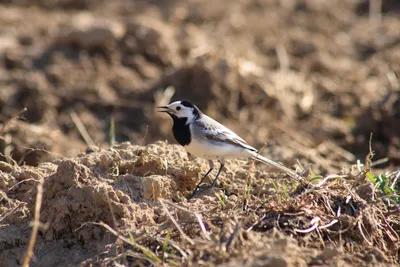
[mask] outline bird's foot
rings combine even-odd
[[[216,185],[214,184],[203,184],[196,187],[196,188],[189,197],[188,199],[191,199],[195,197],[202,192],[214,187]]]

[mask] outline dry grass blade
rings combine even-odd
[[[35,244],[39,227],[40,225],[40,211],[42,202],[43,190],[44,179],[41,175],[37,186],[36,202],[35,205],[34,216],[34,220],[30,238],[27,250],[24,257],[22,266],[24,267],[28,267],[31,260],[33,256],[33,251]]]
[[[75,111],[70,111],[70,116],[73,122],[84,140],[88,146],[88,147],[92,147],[95,145],[93,140],[90,136],[81,120]]]
[[[175,93],[175,89],[173,86],[169,86],[162,92],[156,92],[156,94],[154,96],[157,106],[163,106],[169,104],[172,98]]]
[[[308,233],[318,228],[320,220],[321,219],[317,217],[311,220],[311,222],[312,226],[310,228],[306,229],[294,229],[295,232],[302,233]]]
[[[338,221],[337,219],[333,219],[331,222],[325,225],[320,226],[317,228],[321,229],[325,229],[330,227],[338,222]]]
[[[33,181],[37,181],[33,178],[28,178],[30,179],[25,179],[20,181],[16,183],[7,190],[7,192],[8,192],[12,190],[16,187],[25,182]]]
[[[361,220],[358,220],[357,223],[357,225],[361,235],[368,244],[369,246],[373,246],[373,242],[369,241],[366,237],[362,229],[362,224]]]
[[[178,244],[178,243],[172,240],[168,240],[168,244],[174,248],[181,254],[183,258],[187,258],[188,257],[188,253],[183,250]],[[166,238],[158,237],[153,237],[158,241],[164,243],[166,240]]]
[[[398,171],[396,172],[398,172],[390,187],[393,189],[397,183],[398,180],[400,176],[400,170]]]
[[[123,236],[113,229],[108,225],[102,222],[98,223],[94,222],[88,222],[85,224],[89,224],[98,225],[102,227],[103,227],[116,237],[122,241],[132,246],[137,248],[141,251],[147,256],[146,259],[148,261],[152,264],[156,266],[161,266],[162,261],[154,253],[145,247],[136,243],[132,242],[130,239]]]
[[[336,178],[342,179],[346,177],[346,175],[342,175],[330,174],[332,175],[328,175],[323,178],[316,186],[316,187],[320,187],[326,182],[329,180],[338,179]]]
[[[203,234],[206,239],[210,241],[211,240],[209,232],[207,231],[202,219],[202,216],[199,214],[195,212],[191,211],[190,210],[179,206],[174,203],[171,202],[167,200],[161,200],[167,204],[172,206],[183,211],[193,214],[197,219]]]
[[[163,200],[160,200],[160,203],[163,209],[181,235],[183,238],[191,244],[193,245],[196,243],[188,236],[187,236],[179,225],[178,223],[169,211],[165,204]]]

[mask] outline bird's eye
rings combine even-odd
[[[179,106],[177,107],[176,108],[177,111],[181,110],[181,107]]]

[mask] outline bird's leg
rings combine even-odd
[[[196,190],[200,185],[210,173],[214,168],[214,164],[212,160],[209,160],[209,166],[210,168],[207,172],[203,177],[199,183],[196,187]]]
[[[214,180],[211,185],[211,189],[212,188],[214,187],[219,176],[221,172],[225,165],[225,161],[226,160],[222,159],[220,160],[220,164],[221,164],[217,174]]]
[[[210,169],[207,172],[202,178],[194,190],[189,198],[190,199],[196,195],[198,190],[199,190],[200,185],[202,184],[205,179],[210,173],[214,168],[214,164],[212,160],[209,160],[209,165]]]

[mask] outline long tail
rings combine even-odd
[[[299,179],[301,178],[301,176],[292,170],[276,162],[258,154],[254,155],[253,154],[253,159],[257,160],[257,161],[265,163],[273,166],[288,174],[289,175],[294,178]]]

